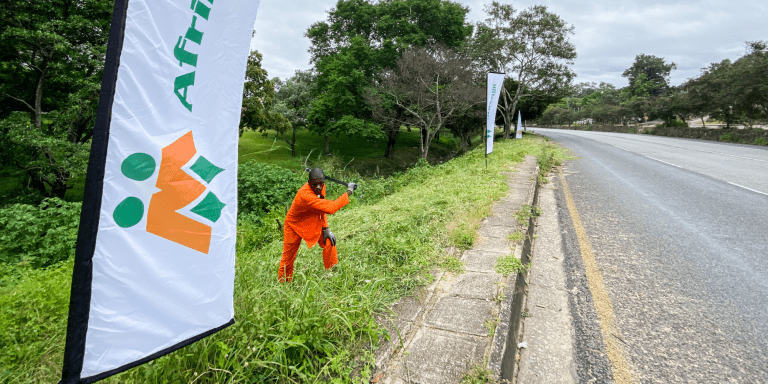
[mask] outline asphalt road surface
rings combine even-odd
[[[570,149],[577,158],[566,162],[562,170],[594,255],[615,316],[614,325],[633,383],[768,383],[768,148],[641,135],[532,128],[534,132],[541,134]],[[594,303],[584,275],[584,266],[560,182],[556,195],[566,257],[570,308],[573,314],[576,333],[576,359],[580,382],[609,382],[611,375]]]

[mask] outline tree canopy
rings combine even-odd
[[[45,197],[62,197],[71,186],[69,181],[84,175],[99,93],[113,3],[95,0],[46,0],[36,1],[8,0],[0,8],[0,118],[0,151],[6,155],[0,157],[3,167],[21,171],[24,187],[22,193],[34,201]]]
[[[488,71],[505,72],[516,84],[505,85],[498,104],[498,108],[504,121],[504,138],[508,139],[521,98],[545,95],[557,95],[566,93],[575,74],[570,67],[576,57],[575,47],[569,40],[569,36],[573,34],[574,28],[565,23],[559,16],[551,12],[544,6],[533,6],[519,12],[511,5],[494,1],[484,8],[488,16],[485,22],[478,23],[475,33],[466,48],[469,55],[477,60],[480,67]]]
[[[448,47],[458,47],[471,33],[472,27],[464,21],[469,8],[448,0],[387,0],[375,2],[371,0],[339,0],[335,8],[329,10],[327,20],[314,23],[305,34],[311,41],[310,54],[317,69],[316,94],[308,117],[310,130],[326,137],[326,144],[330,136],[341,134],[359,134],[376,140],[386,134],[388,141],[385,153],[392,156],[399,127],[383,127],[372,123],[372,111],[365,99],[365,90],[382,71],[394,68],[403,51],[415,47],[420,47],[430,44],[441,44]]]

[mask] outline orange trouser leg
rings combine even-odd
[[[329,269],[338,263],[337,250],[336,246],[331,243],[330,239],[326,239],[325,244],[322,244],[323,250],[323,257],[324,265],[325,269]]]
[[[284,245],[278,273],[278,282],[291,282],[294,270],[294,264],[299,247],[302,239],[294,230],[287,226],[284,226]]]

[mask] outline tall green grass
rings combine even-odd
[[[281,239],[277,236],[267,243],[257,243],[252,240],[266,237],[243,236],[239,239],[235,283],[235,325],[173,353],[108,379],[106,383],[269,383],[359,382],[369,374],[373,364],[373,351],[386,331],[375,323],[374,315],[418,286],[426,284],[432,279],[430,270],[437,268],[461,269],[461,262],[445,252],[447,246],[467,246],[468,239],[458,232],[472,233],[477,221],[488,212],[492,203],[507,193],[504,171],[527,155],[542,153],[545,143],[541,138],[527,137],[521,140],[496,143],[486,168],[482,148],[437,166],[421,165],[388,178],[363,179],[340,166],[340,160],[326,159],[327,172],[358,179],[360,185],[350,204],[330,217],[330,225],[337,237],[340,263],[329,272],[323,269],[320,247],[308,249],[303,244],[297,257],[294,281],[289,284],[277,284],[277,268],[282,249]],[[69,262],[42,270],[14,271],[17,277],[0,289],[0,348],[0,383],[51,383],[57,380],[62,359],[71,266]],[[329,197],[335,198],[344,188],[329,185]]]

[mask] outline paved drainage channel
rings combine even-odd
[[[376,320],[388,330],[392,340],[385,341],[375,353],[377,368],[370,382],[390,384],[411,383],[415,384],[460,383],[462,379],[473,367],[480,366],[488,369],[503,383],[511,383],[515,373],[520,320],[526,289],[527,272],[509,274],[506,278],[495,271],[496,261],[500,256],[513,255],[525,265],[529,262],[535,223],[533,216],[522,226],[513,214],[528,206],[536,206],[538,196],[538,168],[536,158],[528,155],[514,173],[510,173],[507,181],[511,192],[492,207],[491,214],[482,221],[478,232],[479,238],[474,247],[460,255],[465,267],[465,273],[434,272],[435,280],[429,286],[421,288],[417,294],[405,298],[393,305],[391,314],[380,317]],[[517,231],[526,232],[525,241],[513,241],[507,237]]]

